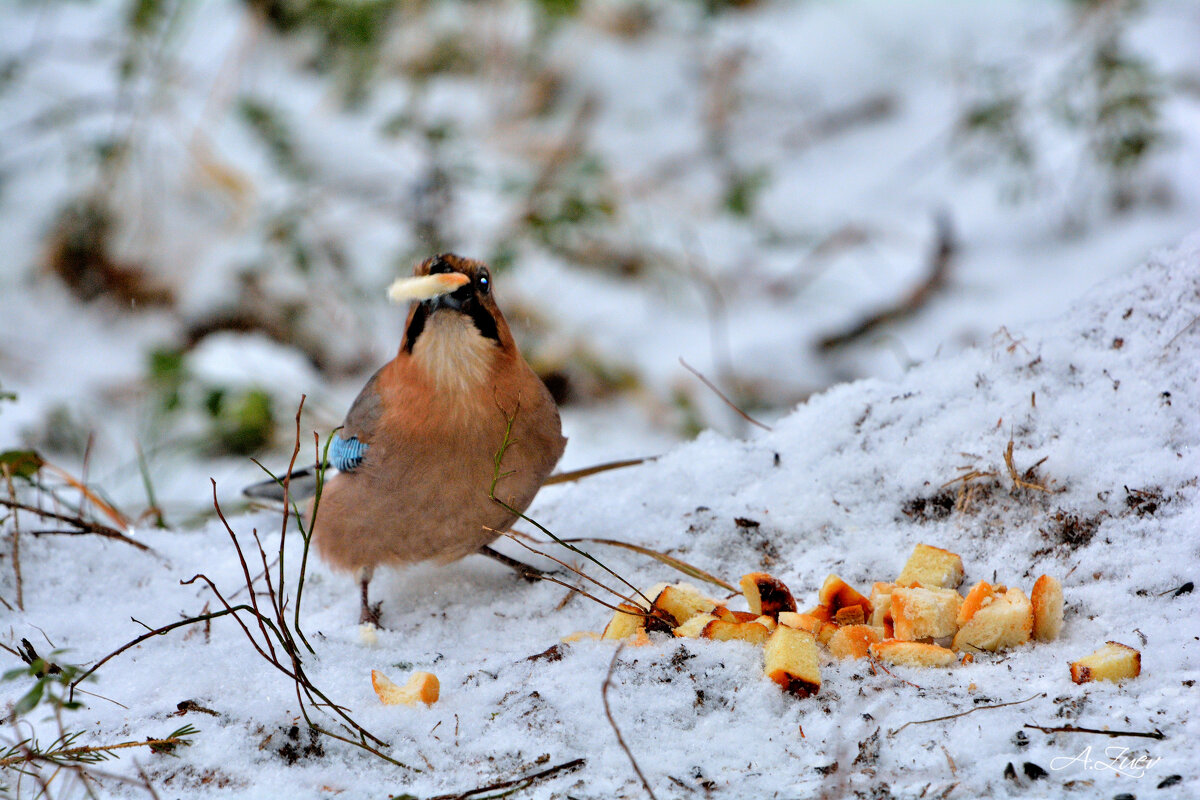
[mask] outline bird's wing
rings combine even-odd
[[[370,446],[381,411],[381,399],[376,386],[379,372],[376,372],[363,388],[349,410],[341,428],[334,436],[329,447],[329,464],[341,472],[351,472],[361,465]]]
[[[376,388],[377,372],[366,384],[353,404],[342,425],[329,443],[328,464],[343,473],[352,472],[362,464],[368,450],[380,415],[381,401]],[[316,491],[317,464],[312,466],[293,471],[290,476],[289,489],[292,499],[303,499],[313,496]],[[243,495],[254,498],[281,501],[285,495],[279,481],[270,479],[243,488]]]

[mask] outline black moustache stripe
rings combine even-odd
[[[468,314],[475,326],[482,336],[500,344],[500,340],[497,323],[491,313],[480,303],[472,298],[465,304],[464,313]],[[402,349],[410,355],[418,338],[424,330],[429,314],[426,306],[423,302],[417,306],[410,323],[405,333]]]

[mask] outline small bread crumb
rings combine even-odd
[[[1141,658],[1140,652],[1133,648],[1118,642],[1110,641],[1101,648],[1089,655],[1070,664],[1071,679],[1077,684],[1093,681],[1102,681],[1118,682],[1125,679],[1136,677],[1140,674]]]
[[[384,705],[414,705],[419,702],[431,705],[440,698],[440,682],[434,674],[427,672],[414,672],[405,686],[401,687],[376,670],[371,670],[371,677],[373,689]]]

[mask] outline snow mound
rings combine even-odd
[[[970,583],[983,578],[1028,588],[1043,572],[1062,579],[1068,609],[1062,638],[949,669],[873,671],[866,661],[824,663],[821,693],[799,701],[762,676],[760,651],[747,644],[664,639],[620,653],[607,697],[613,717],[657,797],[909,797],[1174,795],[1153,787],[1200,785],[1193,747],[1200,730],[1194,710],[1200,656],[1195,594],[1175,591],[1200,573],[1197,440],[1200,436],[1200,235],[1093,291],[1060,319],[996,334],[990,346],[921,365],[894,382],[871,380],[839,386],[809,400],[767,432],[743,442],[708,433],[648,464],[546,489],[528,513],[559,536],[624,539],[672,554],[730,581],[761,568],[783,579],[804,606],[831,571],[862,587],[896,575],[916,542],[960,552]],[[299,715],[293,684],[254,654],[240,629],[228,619],[150,640],[99,669],[81,718],[96,742],[160,735],[183,723],[166,717],[188,699],[219,714],[187,716],[201,732],[177,757],[126,752],[167,795],[238,797],[438,795],[504,781],[583,757],[585,765],[534,784],[520,796],[595,798],[639,796],[644,792],[606,717],[601,692],[615,649],[611,642],[581,641],[531,661],[572,631],[603,628],[608,611],[551,583],[526,586],[483,558],[447,567],[420,566],[376,578],[386,626],[374,639],[359,635],[354,581],[315,564],[305,585],[303,623],[317,653],[305,665],[315,683],[391,746],[389,754],[421,771],[399,769],[333,740],[292,739]],[[216,523],[192,532],[138,531],[154,556],[99,538],[41,537],[22,542],[26,613],[3,612],[14,634],[67,649],[65,661],[90,662],[144,632],[130,617],[154,626],[199,612],[212,595],[181,580],[201,571],[232,593],[242,573],[224,528]],[[1142,650],[1142,676],[1120,685],[1070,683],[1067,664],[1111,638]],[[414,668],[438,674],[442,699],[430,708],[382,707],[371,690],[372,667],[401,680]],[[659,561],[595,543],[585,547],[640,586],[679,578]],[[1025,723],[1162,733],[1162,739],[1041,732]],[[230,520],[239,535],[278,533],[278,518],[264,513]],[[1014,488],[1004,456],[1011,440],[1014,469],[1048,491]],[[138,789],[113,783],[103,793],[133,795]],[[23,687],[5,682],[5,699],[15,701]],[[299,546],[292,536],[287,559],[297,565]]]

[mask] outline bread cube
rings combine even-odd
[[[673,633],[675,637],[692,638],[696,638],[700,637],[704,629],[711,622],[720,619],[712,614],[697,614],[681,625],[674,628]]]
[[[1058,580],[1047,575],[1042,575],[1036,580],[1031,593],[1031,602],[1033,610],[1033,637],[1039,641],[1051,641],[1058,637],[1063,624],[1064,612],[1064,602],[1061,584]]]
[[[689,619],[698,614],[709,613],[716,607],[716,603],[704,595],[695,587],[685,583],[680,583],[664,587],[654,599],[653,608],[666,612],[679,624],[685,623]]]
[[[933,589],[915,587],[911,588],[896,588],[891,594],[891,614],[893,619],[895,639],[906,641],[915,641],[930,638],[953,636],[958,630],[957,617],[962,601],[961,595],[951,589]]]
[[[607,640],[617,640],[624,639],[634,636],[639,628],[644,628],[645,616],[645,611],[637,606],[629,603],[621,603],[611,619],[604,629],[601,638]]]
[[[892,640],[886,640],[869,646],[869,651],[871,656],[888,663],[898,665],[924,667],[947,667],[957,662],[957,656],[952,650],[932,644]]]
[[[765,644],[771,634],[765,626],[757,622],[728,622],[720,619],[710,621],[703,629],[700,634],[701,638],[725,641],[736,640],[751,642],[761,646]]]
[[[798,697],[806,697],[818,692],[821,685],[816,639],[810,634],[781,624],[769,637],[764,648],[764,669],[767,676],[788,692]]]
[[[776,578],[766,573],[759,572],[744,575],[739,582],[747,601],[750,612],[756,616],[765,614],[776,618],[781,611],[795,612],[797,607],[788,587]]]
[[[1141,654],[1133,648],[1117,642],[1109,641],[1100,649],[1070,664],[1071,680],[1077,684],[1100,680],[1116,682],[1129,678],[1137,677],[1140,673]]]
[[[954,649],[961,652],[979,650],[996,651],[1020,645],[1029,641],[1033,626],[1033,612],[1029,599],[1021,589],[1014,587],[1009,589],[1002,595],[997,593],[991,596],[990,603],[985,597],[984,602],[959,630],[952,641]]]
[[[819,602],[830,609],[835,615],[839,609],[855,605],[862,606],[864,614],[869,616],[873,609],[870,600],[853,588],[837,575],[831,574],[826,579],[819,592]]]
[[[896,583],[886,582],[875,582],[872,587],[871,595],[869,599],[873,609],[870,616],[869,623],[874,626],[882,626],[885,622],[892,623],[891,610],[891,594],[896,587]]]
[[[918,585],[927,588],[944,588],[955,589],[961,584],[964,574],[962,561],[959,555],[943,549],[923,544],[918,544],[894,583],[904,586]]]
[[[838,628],[836,624],[821,618],[821,616],[810,613],[781,612],[778,617],[778,624],[811,633],[822,644],[826,644]]]
[[[966,624],[983,605],[991,603],[996,595],[1003,595],[1007,590],[1003,585],[993,586],[985,581],[979,581],[968,592],[959,609],[957,617],[957,623],[960,628]]]
[[[881,628],[861,624],[839,627],[829,639],[828,648],[833,656],[840,659],[852,658],[856,659],[868,657],[870,645],[880,642],[883,638]]]

